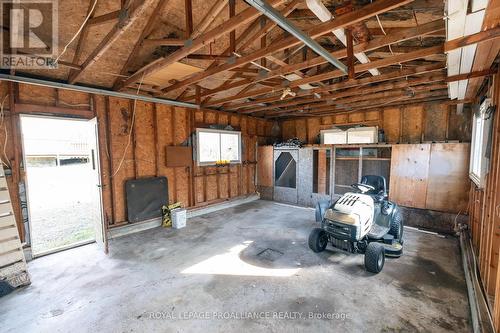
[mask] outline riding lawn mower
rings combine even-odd
[[[361,183],[352,184],[353,191],[344,194],[338,199],[332,203],[328,202],[319,202],[316,208],[316,221],[321,223],[321,227],[313,229],[309,237],[309,247],[316,253],[324,251],[328,244],[351,253],[361,253],[365,255],[364,263],[367,271],[378,274],[383,268],[386,256],[391,257],[398,257],[402,255],[403,249],[403,219],[400,209],[397,204],[388,200],[386,180],[383,176],[367,175],[362,177]]]

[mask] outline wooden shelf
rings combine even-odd
[[[362,160],[365,161],[389,161],[392,159],[390,158],[372,157],[363,157]],[[359,157],[353,156],[340,156],[342,157],[337,157],[334,159],[339,160],[359,160]]]

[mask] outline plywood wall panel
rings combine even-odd
[[[256,135],[257,133],[257,127],[256,129],[257,123],[255,118],[247,118],[247,134],[250,135]]]
[[[296,136],[299,140],[303,142],[307,142],[307,124],[305,119],[298,119],[300,120],[296,120],[295,127],[295,132]]]
[[[412,143],[416,143],[421,142],[422,136],[424,111],[423,106],[407,106],[402,108],[402,142]]]
[[[399,142],[401,133],[401,114],[400,109],[396,108],[388,108],[383,111],[383,127],[386,139],[386,141],[390,143],[394,143]]]
[[[308,118],[307,121],[307,142],[312,143],[319,143],[318,138],[318,137],[320,133],[320,119],[318,118]]]
[[[348,117],[348,122],[351,123],[359,123],[365,121],[365,113],[363,112],[358,112],[356,113],[350,113]]]
[[[465,213],[468,202],[468,195],[469,183],[468,179],[469,153],[470,145],[466,143],[437,143],[432,145],[430,155],[427,195],[426,196],[426,208],[433,210],[456,213],[461,211]]]
[[[25,84],[18,84],[19,94],[19,102],[28,104],[47,105],[55,105],[55,99],[56,93],[54,89],[46,87],[29,85]]]
[[[216,118],[216,113],[211,111],[205,111],[205,118],[204,122],[208,124],[213,124],[217,123]]]
[[[258,169],[257,173],[258,177],[258,185],[268,187],[273,187],[273,154],[274,146],[258,146]]]
[[[247,117],[242,116],[240,119],[240,120],[239,124],[242,135],[246,135],[248,134]]]
[[[390,189],[390,199],[403,206],[419,208],[426,208],[427,181],[429,172],[430,144],[401,144],[392,146]]]
[[[168,183],[168,189],[169,203],[174,203],[177,199],[175,188],[176,184],[175,169],[166,167],[166,147],[173,144],[172,112],[172,107],[165,105],[158,104],[156,107],[156,116],[157,136],[158,144],[157,142],[158,152],[158,174],[167,177]]]
[[[293,120],[287,120],[282,123],[282,132],[283,140],[287,140],[296,137],[295,126],[295,121]]]
[[[65,90],[58,90],[57,94],[60,106],[65,106],[86,109],[90,109],[91,107],[90,102],[90,98],[89,94],[80,92]],[[96,94],[92,97],[95,98]]]
[[[155,128],[153,111],[153,104],[138,101],[135,105],[134,139],[136,167],[136,175],[141,178],[146,177],[154,177],[156,174],[156,167],[157,161]]]
[[[425,105],[426,112],[425,123],[424,141],[442,141],[446,140],[448,119],[448,113],[449,105],[433,103],[431,104]]]
[[[114,215],[114,222],[122,222],[127,220],[126,209],[125,186],[126,180],[135,179],[135,167],[132,144],[129,140],[132,141],[132,111],[128,100],[120,99],[111,97],[109,100],[109,113],[108,118],[110,122],[110,139],[113,163],[114,169],[112,174],[113,180],[113,197],[115,202]]]

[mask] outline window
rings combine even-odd
[[[205,129],[196,129],[197,139],[197,157],[198,165],[212,165],[219,161],[228,161],[231,163],[241,163],[241,132],[221,130]]]
[[[350,128],[347,132],[347,142],[350,144],[361,144],[378,143],[378,127],[359,127],[357,128]]]
[[[492,119],[492,108],[490,108],[490,99],[487,99],[481,104],[479,112],[475,113],[473,117],[473,125],[469,174],[471,180],[480,188],[484,188],[486,176],[488,169],[489,159],[491,136],[490,132]]]
[[[321,143],[324,144],[346,144],[347,142],[347,132],[339,129],[333,129],[331,130],[325,130],[321,131]]]
[[[345,131],[338,129],[325,130],[321,131],[321,144],[361,144],[378,143],[378,127],[357,127],[355,128],[351,128]]]

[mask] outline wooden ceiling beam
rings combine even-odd
[[[468,73],[455,75],[454,76],[450,76],[445,79],[445,82],[451,82],[481,77],[493,75],[497,73],[497,69],[493,68],[491,69],[490,69]]]
[[[278,116],[290,116],[294,115],[323,116],[341,112],[358,112],[364,110],[385,107],[396,104],[401,104],[416,99],[425,101],[432,97],[447,98],[447,89],[439,89],[439,90],[419,92],[411,96],[404,92],[390,92],[385,94],[386,99],[378,103],[371,100],[368,100],[364,102],[346,103],[342,109],[335,109],[334,105],[326,106],[312,110],[302,111],[298,110],[293,113],[274,113],[265,117],[268,118]],[[372,99],[376,100],[380,99],[380,97],[373,97]],[[349,107],[349,111],[345,109]]]
[[[278,25],[273,21],[269,21],[255,33],[251,34],[252,30],[261,24],[262,15],[257,19],[237,38],[236,43],[237,47],[241,43],[243,44],[238,47],[238,53],[243,53],[256,41],[265,37],[267,34]],[[292,12],[301,4],[302,0],[294,0],[287,5],[279,12],[286,17]],[[234,74],[225,82],[215,89],[220,89],[225,90],[224,87],[234,80],[238,78],[239,74]],[[253,79],[242,79],[247,83],[246,87],[253,86]],[[248,64],[238,69],[249,69],[252,64]],[[214,68],[217,63],[213,63],[207,68],[209,69]],[[222,53],[226,54],[230,52],[230,46]],[[193,95],[186,98],[188,100],[192,100],[195,96]],[[242,89],[240,93],[248,91],[248,89]],[[208,103],[209,99],[205,98],[204,103]],[[208,97],[210,96],[202,94],[200,97]],[[259,70],[253,69],[258,73]],[[242,80],[237,81],[241,82]]]
[[[437,20],[417,27],[401,29],[394,34],[385,36],[365,43],[358,44],[354,46],[354,53],[365,52],[396,43],[411,39],[416,38],[436,30],[445,28],[442,20]],[[269,78],[282,76],[290,73],[324,64],[328,61],[319,56],[300,63],[283,66],[275,70],[273,70],[256,78],[256,80],[265,80]],[[214,94],[244,85],[250,83],[246,82],[234,82],[234,83],[215,89],[209,90],[204,93],[204,96],[210,96]],[[346,49],[342,49],[331,53],[331,55],[339,59],[346,57],[347,53]],[[192,77],[189,81],[193,81]],[[184,83],[186,80],[180,82]]]
[[[153,11],[142,31],[132,50],[120,71],[120,75],[126,75],[129,69],[136,57],[138,53],[142,46],[142,44],[145,39],[151,32],[154,26],[166,7],[170,0],[160,0]],[[118,77],[115,81],[113,85],[113,89],[115,89],[123,79],[122,77]]]
[[[494,39],[500,37],[500,26],[492,29],[480,32],[476,34],[459,38],[446,42],[442,45],[434,46],[403,54],[396,55],[392,57],[378,60],[368,63],[355,66],[356,73],[362,72],[371,69],[385,67],[410,61],[425,57],[430,55],[443,53],[445,50],[448,51],[469,45]],[[339,70],[336,70],[291,82],[286,87],[291,88],[299,87],[301,85],[314,83],[344,76],[344,73]],[[216,100],[209,103],[208,106],[218,105],[222,102],[227,102],[232,100],[225,98],[226,99]],[[257,93],[260,95],[271,92],[277,88],[266,88],[267,90],[262,89]],[[238,100],[242,97],[235,96]],[[252,97],[248,95],[244,97]]]
[[[352,96],[335,100],[330,100],[319,103],[302,106],[297,106],[285,109],[281,109],[277,111],[267,110],[266,113],[280,114],[301,111],[309,111],[322,110],[334,108],[339,109],[343,109],[347,107],[357,106],[357,107],[374,104],[373,100],[383,101],[383,100],[397,96],[407,96],[409,97],[417,93],[422,92],[447,89],[447,85],[444,83],[427,84],[410,87],[394,89]]]
[[[393,57],[374,61],[368,63],[355,66],[355,72],[357,73],[366,71],[370,69],[385,67],[392,64],[397,64],[416,59],[432,54],[441,53],[443,52],[443,45],[439,45],[404,54],[398,55]],[[339,70],[335,70],[329,72],[320,74],[294,81],[290,82],[287,87],[290,88],[296,88],[300,86],[334,78],[338,78],[344,76],[343,72]],[[235,96],[212,101],[207,106],[212,106],[233,100],[256,96],[272,92],[277,88],[264,88],[259,91],[247,93],[246,96]]]
[[[192,0],[185,0],[184,2],[185,22],[185,29],[186,39],[190,39],[193,32],[193,21],[192,4]]]
[[[121,8],[120,10],[116,10],[102,15],[90,18],[86,23],[90,26],[95,26],[108,23],[113,21],[118,20],[121,12]],[[91,6],[93,2],[94,1],[91,1]]]
[[[89,30],[89,25],[87,20],[87,24],[81,29],[80,36],[78,40],[74,55],[73,54],[73,59],[71,63],[75,64],[79,64],[84,45],[84,43],[87,38]],[[91,1],[89,4],[87,11],[87,15],[90,15],[90,18],[92,18],[95,12],[91,12],[94,5],[95,4]],[[68,74],[68,79],[74,72],[74,70],[81,70],[81,66],[78,67],[80,68],[72,68]],[[58,62],[61,63],[61,61]]]
[[[117,22],[109,33],[104,38],[87,58],[81,66],[81,70],[78,70],[71,74],[68,81],[71,84],[75,84],[84,72],[102,57],[102,56],[109,48],[124,32],[128,30],[152,3],[155,0],[147,0],[143,1],[142,0],[140,5],[136,6],[132,3],[128,8],[128,17],[122,21]]]
[[[432,72],[418,78],[376,85],[361,89],[363,86],[358,86],[336,93],[332,96],[328,96],[319,98],[313,97],[301,99],[293,99],[289,102],[272,104],[268,106],[242,110],[241,113],[245,114],[270,110],[274,108],[278,108],[303,104],[334,100],[345,97],[375,92],[409,87],[421,84],[439,82],[443,82],[446,77],[444,73],[433,73]]]
[[[237,15],[221,24],[217,27],[205,33],[194,39],[187,45],[164,58],[158,59],[152,62],[138,70],[131,76],[118,86],[118,90],[131,84],[140,81],[141,77],[149,75],[184,58],[188,55],[193,53],[205,46],[209,44],[217,38],[235,29],[240,26],[248,23],[254,20],[262,14],[252,7],[244,10]],[[283,3],[286,0],[271,0],[270,4],[275,7]]]
[[[295,89],[296,97],[310,96],[316,93],[321,93],[325,91],[334,91],[342,89],[353,88],[375,83],[407,77],[409,76],[420,75],[431,72],[440,71],[445,67],[445,63],[437,64],[416,67],[411,69],[397,70],[381,75],[354,80],[350,80],[331,84],[324,87],[303,91]],[[252,101],[247,101],[240,103],[230,105],[229,109],[234,110],[251,106],[267,102],[277,101],[281,99],[281,93],[278,95],[262,98]],[[290,97],[286,99],[291,99]]]
[[[313,26],[305,31],[312,39],[317,38],[339,28],[343,28],[398,7],[411,2],[412,0],[380,0],[367,5],[356,11],[351,12],[329,21]],[[189,78],[173,85],[161,89],[166,93],[177,89],[185,85],[192,84],[197,82],[209,76],[225,71],[242,66],[251,62],[256,61],[265,56],[271,54],[302,44],[302,42],[293,36],[289,36],[273,43],[264,49],[260,49],[252,53],[237,59],[233,62],[229,63],[195,74]],[[167,61],[147,65],[142,71],[153,72],[164,66]],[[136,81],[140,77],[139,72],[130,77],[125,84]]]
[[[145,39],[142,41],[142,45],[145,46],[156,46],[154,47],[163,46],[184,46],[186,42],[185,40],[173,38],[166,38],[162,39]]]
[[[217,0],[219,1],[215,1],[215,3],[208,12],[202,20],[195,28],[191,36],[192,39],[198,38],[213,22],[219,15],[227,4],[229,0]]]

